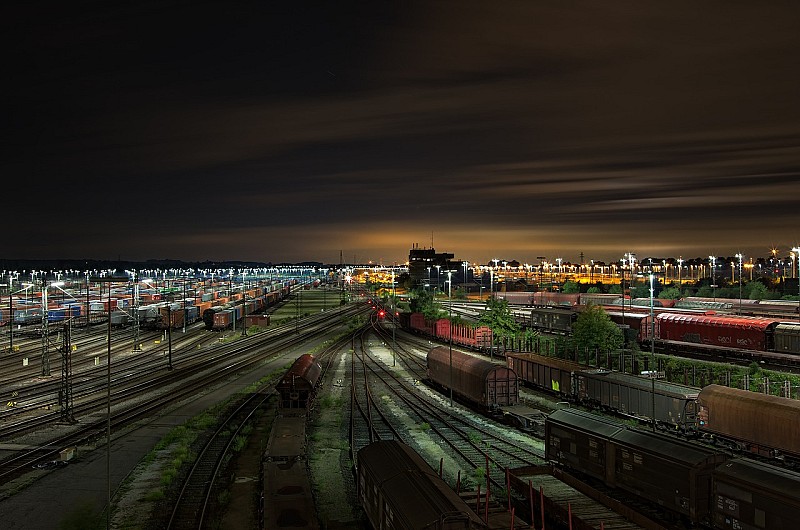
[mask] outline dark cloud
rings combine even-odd
[[[799,241],[796,205],[800,184],[800,138],[798,6],[793,2],[508,2],[502,3],[446,1],[376,4],[236,2],[166,3],[162,2],[33,4],[6,9],[10,46],[3,140],[6,152],[0,170],[23,191],[14,194],[8,219],[25,219],[25,230],[12,230],[4,242],[5,255],[16,258],[241,259],[265,261],[338,260],[340,252],[366,260],[404,261],[411,243],[430,244],[476,262],[500,255],[525,261],[540,255],[613,259],[626,252],[686,255],[714,252],[766,254],[766,241],[788,249]]]

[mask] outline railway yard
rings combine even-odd
[[[91,519],[97,527],[132,528],[466,528],[497,529],[526,528],[790,528],[800,510],[799,400],[747,392],[747,399],[716,383],[704,388],[674,384],[529,352],[485,355],[492,333],[468,322],[455,326],[404,314],[394,321],[368,296],[308,281],[242,286],[239,298],[229,286],[225,302],[190,315],[185,306],[158,305],[133,333],[130,321],[118,326],[110,319],[72,329],[55,327],[53,366],[61,366],[62,377],[41,374],[42,332],[20,333],[4,356],[0,385],[5,403],[0,424],[0,513],[10,528],[59,528],[59,520]]]

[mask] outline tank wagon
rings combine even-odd
[[[795,461],[800,461],[800,400],[774,396],[712,384],[703,388],[698,395],[698,427],[700,432],[709,435],[737,449],[772,457],[788,457]]]
[[[357,456],[357,472],[358,496],[367,517],[373,528],[391,528],[395,530],[489,530],[487,526],[470,508],[434,471],[412,448],[396,440],[375,441],[359,450]]]
[[[519,404],[519,390],[517,374],[511,368],[447,347],[441,346],[430,349],[427,355],[427,376],[434,385],[448,390],[452,388],[453,393],[470,404],[487,411],[494,411],[504,406]]]
[[[677,519],[683,517],[695,524],[710,522],[712,474],[716,467],[727,460],[725,455],[716,451],[662,435],[628,428],[616,422],[585,412],[572,409],[560,409],[547,416],[545,424],[547,458],[560,464],[600,480],[608,486],[642,498],[662,507]]]
[[[312,400],[322,372],[322,367],[315,357],[309,354],[303,354],[297,358],[276,386],[280,401],[279,406],[283,409],[306,409]]]

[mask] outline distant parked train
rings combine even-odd
[[[390,528],[394,530],[488,530],[488,526],[480,519],[461,497],[442,480],[417,452],[404,443],[394,440],[374,442],[360,449],[357,455],[357,475],[358,497],[366,515],[373,528],[378,529]]]
[[[451,335],[453,344],[466,348],[483,351],[489,350],[493,345],[493,336],[491,327],[462,322],[451,324],[449,319],[443,318],[431,321],[425,318],[422,313],[400,313],[401,326],[414,332],[445,342],[449,342]]]
[[[718,451],[654,433],[628,428],[617,422],[589,413],[573,409],[561,409],[546,417],[545,428],[546,455],[549,460],[598,480],[611,487],[652,503],[667,511],[667,516],[688,521],[694,525],[703,525],[726,530],[750,528],[795,528],[800,510],[800,474],[773,466],[738,458],[733,459]]]
[[[517,373],[520,383],[535,389],[552,393],[567,401],[650,422],[655,412],[656,422],[673,430],[677,429],[683,432],[695,432],[697,428],[697,405],[698,389],[661,380],[602,369],[587,368],[575,362],[533,354],[507,354],[506,359],[507,365]]]
[[[239,324],[245,315],[257,314],[272,306],[285,298],[289,293],[294,282],[284,282],[270,287],[248,292],[246,299],[238,295],[219,305],[209,307],[203,310],[201,316],[207,330],[221,331]]]
[[[702,310],[680,309],[663,309],[654,311],[652,319],[649,311],[639,307],[624,311],[616,306],[602,306],[609,318],[621,327],[627,335],[627,340],[647,345],[655,332],[655,342],[666,353],[682,349],[701,350],[705,347],[780,353],[793,355],[800,354],[800,321],[791,322],[773,318],[717,313]],[[574,308],[543,307],[517,308],[512,309],[517,321],[522,325],[545,333],[570,335],[581,310],[587,306],[581,306]]]
[[[754,316],[767,316],[775,318],[783,317],[796,319],[800,311],[800,303],[786,300],[761,300],[694,297],[684,297],[679,299],[670,299],[654,298],[653,305],[657,308],[668,308],[709,310],[725,313],[738,313]],[[506,300],[511,306],[560,307],[573,308],[590,304],[622,307],[622,295],[609,293],[569,293],[546,291],[534,292],[500,292],[494,293],[495,298]],[[650,307],[650,298],[632,298],[625,296],[625,307]]]

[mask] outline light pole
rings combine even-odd
[[[452,313],[452,295],[451,291],[452,283],[452,270],[447,270],[448,278],[448,282],[449,328],[449,373],[450,385],[449,383],[450,391],[450,406],[453,407],[453,370],[452,347],[452,336],[453,332]]]
[[[716,257],[710,254],[709,258],[711,269],[711,282],[713,300],[715,301],[715,290],[716,286],[715,281],[715,263]]]
[[[740,253],[738,253],[734,256],[738,258],[739,266],[739,311],[741,315],[742,309],[742,277],[743,255]]]
[[[396,293],[395,276],[395,272],[396,271],[392,270],[392,277],[393,295],[391,307],[392,307],[392,348],[393,366],[396,366],[396,348],[395,333],[396,323],[395,316],[396,310],[395,306],[396,302]]]
[[[797,273],[796,277],[798,280],[798,312],[800,315],[800,246],[796,247],[793,247],[792,250],[795,254],[797,258],[795,261],[797,265]]]
[[[188,280],[188,273],[184,274],[183,289],[183,333],[187,332],[186,331],[187,310],[186,305],[186,284]]]
[[[649,275],[650,287],[650,309],[651,331],[650,340],[652,364],[650,376],[652,380],[652,426],[654,432],[656,429],[656,417],[655,394],[655,381],[657,374],[657,368],[654,348],[655,336],[654,303],[654,276],[651,270]]]
[[[246,338],[247,334],[246,332],[247,324],[246,320],[247,314],[247,292],[245,279],[246,271],[242,269],[242,286],[243,302],[243,306],[242,310],[243,314],[242,331],[241,336]]]
[[[107,393],[106,397],[107,403],[106,445],[107,450],[106,457],[107,498],[106,515],[107,529],[111,528],[110,522],[111,514],[111,450],[110,446],[111,434],[111,328],[111,284],[118,281],[123,282],[128,282],[128,275],[118,270],[109,275],[92,277],[92,281],[99,283],[108,283],[108,304],[107,335]]]

